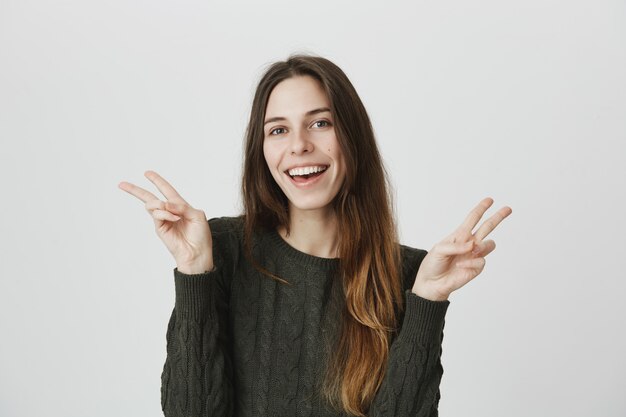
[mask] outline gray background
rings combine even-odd
[[[190,203],[211,217],[238,214],[243,134],[255,85],[266,64],[295,52],[312,52],[332,59],[348,74],[369,111],[395,190],[402,242],[427,250],[458,226],[483,196],[496,200],[487,215],[508,204],[514,212],[491,234],[497,245],[481,276],[451,296],[443,345],[442,416],[626,416],[626,339],[624,335],[625,251],[626,1],[423,1],[407,3],[357,2],[237,2],[128,0],[86,1],[0,0],[0,175],[2,198],[0,221],[0,416],[158,416],[160,411],[160,376],[165,358],[165,331],[174,300],[173,259],[154,232],[153,223],[140,201],[116,187],[123,180],[157,191],[142,173],[152,168],[169,180]]]

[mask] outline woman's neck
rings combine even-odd
[[[290,234],[287,236],[285,227],[279,227],[278,232],[286,242],[296,249],[307,254],[324,258],[338,258],[337,222],[335,213],[332,209],[308,210],[300,210],[290,207]]]

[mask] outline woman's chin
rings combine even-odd
[[[324,212],[332,210],[332,206],[330,202],[312,201],[308,201],[301,200],[297,201],[290,201],[289,206],[291,212],[296,211],[304,213]]]

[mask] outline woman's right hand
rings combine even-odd
[[[159,190],[165,197],[167,201],[162,201],[149,191],[127,182],[120,182],[117,186],[145,203],[145,208],[154,220],[156,232],[176,261],[178,270],[185,274],[197,274],[213,270],[212,242],[211,231],[205,213],[190,206],[169,183],[155,172],[148,170],[144,174]]]

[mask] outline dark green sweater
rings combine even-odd
[[[338,259],[321,258],[304,253],[292,247],[275,231],[256,236],[253,254],[262,265],[293,285],[282,284],[256,271],[243,255],[243,222],[235,216],[209,219],[213,242],[215,271],[187,276],[174,268],[175,304],[167,329],[167,356],[162,373],[161,402],[165,417],[235,416],[240,417],[346,416],[330,409],[320,396],[321,371],[338,332],[340,312],[345,304],[341,282],[333,278],[338,266]],[[369,416],[381,417],[438,416],[439,387],[443,372],[440,359],[445,315],[450,301],[437,302],[424,299],[411,292],[417,270],[427,252],[401,245],[405,306],[405,311],[400,317],[401,327],[392,341],[387,372],[369,411]]]

